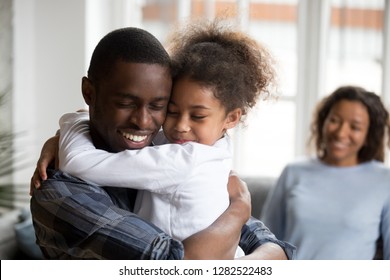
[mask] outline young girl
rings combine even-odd
[[[383,240],[383,258],[390,259],[390,169],[383,165],[386,146],[389,135],[389,114],[378,96],[359,87],[347,86],[338,89],[319,103],[312,126],[312,138],[316,144],[317,157],[303,160],[289,164],[282,173],[273,191],[268,197],[263,210],[263,221],[277,236],[297,246],[297,259],[350,259],[374,259],[378,241]]]
[[[273,80],[273,70],[271,60],[267,51],[246,35],[215,22],[210,24],[191,25],[175,34],[172,47],[173,73],[173,88],[163,129],[166,138],[171,144],[148,147],[138,150],[128,150],[117,153],[110,153],[95,148],[89,136],[88,113],[73,113],[64,115],[60,121],[60,138],[59,155],[60,169],[87,182],[105,186],[129,187],[139,189],[134,212],[153,223],[175,238],[182,240],[210,225],[228,206],[227,180],[231,169],[232,145],[227,131],[237,125],[250,108],[254,106],[259,96],[268,93],[268,87]],[[123,137],[135,142],[142,141],[141,137],[123,133]],[[239,253],[235,256],[243,256]]]

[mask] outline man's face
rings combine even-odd
[[[165,119],[167,106],[171,91],[172,81],[169,69],[170,68],[155,64],[129,63],[118,61],[112,71],[107,78],[103,79],[96,85],[88,79],[83,79],[83,93],[89,107],[90,115],[91,136],[97,148],[104,149],[111,152],[118,152],[127,149],[139,149],[149,145],[154,137],[156,135]],[[88,102],[85,94],[84,83],[87,88],[89,83],[91,93]]]

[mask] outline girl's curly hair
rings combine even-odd
[[[208,22],[193,22],[182,29],[174,33],[169,41],[173,43],[167,48],[171,56],[173,67],[173,81],[186,77],[207,87],[212,89],[216,98],[220,100],[227,112],[240,107],[244,116],[255,104],[260,96],[266,98],[271,95],[270,87],[275,84],[274,62],[269,52],[255,40],[237,29],[219,20]]]

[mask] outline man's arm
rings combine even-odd
[[[183,241],[185,248],[184,259],[233,259],[237,245],[238,239],[241,247],[247,255],[239,259],[254,260],[280,260],[295,259],[296,248],[290,244],[277,239],[261,221],[257,220],[250,216],[251,209],[250,198],[250,194],[245,183],[234,174],[229,177],[229,183],[228,187],[231,203],[228,209],[209,227]]]
[[[287,254],[285,252],[282,248],[282,247],[274,243],[269,242],[262,245],[256,249],[253,253],[242,257],[241,259],[248,260],[288,260]]]
[[[252,253],[248,255],[246,255],[240,258],[240,259],[249,260],[288,260],[287,254],[285,252],[280,245],[278,245],[274,243],[269,242],[264,244],[259,247]]]

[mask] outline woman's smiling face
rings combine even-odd
[[[361,102],[355,101],[351,101],[344,99],[335,104],[330,111],[325,121],[323,128],[323,140],[325,147],[325,155],[323,159],[324,162],[330,165],[341,166],[352,166],[358,164],[358,154],[360,150],[365,144],[370,122],[369,115],[366,107]]]

